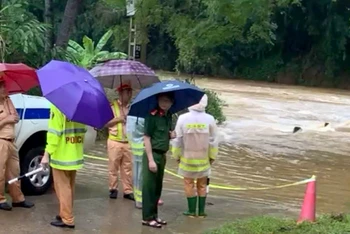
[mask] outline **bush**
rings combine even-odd
[[[218,124],[222,124],[222,123],[227,120],[223,112],[223,108],[225,104],[225,102],[219,98],[219,97],[216,92],[207,89],[203,89],[208,98],[208,104],[206,108],[206,112],[214,117]],[[184,110],[184,111],[178,113],[174,115],[173,122],[174,126],[179,116],[180,115],[184,113],[188,112],[188,110]],[[191,79],[186,79],[183,81],[191,84],[195,84],[195,79],[193,78],[189,78]],[[179,80],[181,79],[176,79]]]
[[[234,222],[226,224],[218,228],[211,230],[207,231],[206,234],[265,234],[269,233],[280,234],[331,234],[350,233],[350,215],[339,214],[335,215],[331,214],[322,216],[314,223],[307,223],[305,222],[299,225],[297,225],[295,220],[275,217],[263,216],[251,218],[244,220],[238,220]]]
[[[217,120],[218,124],[222,124],[225,120],[226,122],[226,118],[223,112],[224,102],[224,101],[219,98],[216,92],[209,90],[204,89],[206,90],[204,90],[208,98],[208,105],[206,109],[206,111],[207,113],[212,115]]]

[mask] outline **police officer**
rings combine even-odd
[[[86,131],[86,125],[70,121],[69,119],[52,104],[50,110],[49,128],[47,135],[47,143],[44,156],[41,162],[43,166],[47,166],[49,162],[52,170],[54,181],[54,186],[57,197],[59,201],[60,207],[59,215],[50,223],[53,226],[64,228],[66,227],[71,228],[75,228],[73,210],[74,191],[75,185],[76,172],[83,167],[84,158],[83,157],[83,142]]]
[[[20,182],[18,181],[8,186],[9,193],[12,199],[12,206],[7,203],[5,196],[5,182],[12,179],[16,178],[20,173],[18,152],[15,143],[14,145],[15,133],[15,125],[19,120],[19,118],[16,109],[15,109],[11,100],[7,95],[5,88],[5,84],[3,80],[0,80],[0,153],[1,151],[0,160],[0,209],[8,211],[12,210],[12,207],[17,207],[30,208],[34,206],[34,204],[26,201],[20,187]]]
[[[124,195],[123,195],[125,199],[134,200],[132,181],[132,155],[129,143],[128,143],[126,127],[126,118],[128,113],[129,107],[129,103],[131,99],[132,95],[132,90],[130,84],[121,84],[117,89],[119,95],[119,99],[112,102],[111,105],[114,114],[114,118],[105,125],[109,130],[109,134],[107,142],[107,147],[109,162],[109,197],[112,199],[116,199],[118,195],[118,174],[120,169],[122,185],[123,185]]]
[[[142,172],[143,177],[142,196],[142,207],[143,219],[142,224],[150,227],[161,228],[162,226],[168,223],[158,217],[158,201],[161,196],[164,172],[166,161],[166,153],[169,149],[170,138],[175,138],[175,133],[171,131],[172,123],[172,116],[168,111],[172,105],[174,100],[173,97],[173,93],[165,93],[158,95],[158,108],[154,110],[145,118],[144,135],[145,152],[142,161],[143,165]]]

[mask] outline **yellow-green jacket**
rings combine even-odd
[[[50,157],[50,167],[61,170],[77,170],[83,168],[84,158],[83,154],[84,142],[84,137],[87,130],[85,125],[77,122],[73,122],[67,119],[65,115],[61,112],[53,105],[51,105],[50,112],[50,117],[48,126],[47,139],[47,143],[45,151],[49,153]]]

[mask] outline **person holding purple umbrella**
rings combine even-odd
[[[50,110],[49,128],[47,134],[47,143],[44,155],[42,159],[41,164],[45,167],[51,166],[54,179],[54,186],[57,197],[59,201],[59,213],[51,223],[52,226],[64,228],[66,227],[71,228],[75,227],[74,221],[73,208],[75,181],[77,171],[83,167],[84,160],[83,149],[84,145],[83,142],[86,131],[86,126],[83,124],[74,122],[70,120],[52,104]]]
[[[108,100],[102,87],[98,81],[86,70],[82,68],[66,62],[53,60],[37,71],[37,72],[43,95],[52,103],[50,111],[50,115],[45,153],[42,159],[41,164],[45,167],[51,166],[53,174],[55,191],[59,202],[59,213],[51,223],[52,226],[63,228],[75,228],[75,222],[73,212],[73,205],[75,185],[75,179],[77,171],[83,167],[84,159],[83,151],[84,145],[84,139],[87,125],[97,128],[102,128],[109,121],[113,118],[113,113],[110,107]],[[88,113],[94,113],[89,115]]]

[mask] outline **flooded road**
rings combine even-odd
[[[212,183],[242,187],[261,187],[287,184],[309,178],[313,175],[317,175],[317,213],[350,211],[350,156],[350,126],[346,125],[350,118],[350,96],[347,91],[318,89],[228,80],[198,79],[195,83],[201,87],[215,90],[226,103],[224,111],[228,119],[220,128],[220,136],[221,142],[219,156],[212,170]],[[95,147],[87,154],[102,158],[98,159],[87,158],[84,169],[78,172],[75,207],[77,229],[69,233],[99,233],[103,234],[116,233],[202,233],[209,228],[215,227],[225,222],[241,218],[264,214],[288,215],[296,219],[304,196],[305,185],[285,188],[259,191],[243,191],[211,189],[207,200],[215,205],[207,206],[208,219],[189,219],[183,216],[182,212],[186,207],[186,201],[184,197],[182,180],[170,174],[165,174],[163,198],[165,203],[160,212],[165,219],[169,220],[169,225],[162,230],[152,230],[140,225],[141,211],[135,209],[133,203],[119,198],[115,201],[108,200],[107,181],[108,170],[106,159],[105,142],[97,142]],[[33,210],[20,210],[16,209],[12,212],[0,212],[0,225],[4,228],[0,233],[63,233],[62,230],[50,227],[49,223],[57,211],[57,203],[54,194],[50,193],[43,196],[27,198],[37,203]],[[168,158],[167,169],[176,172],[176,162]],[[294,126],[303,127],[303,131],[292,134]],[[325,122],[331,123],[328,127],[322,128]]]
[[[330,90],[238,81],[198,79],[196,84],[204,88],[215,90],[226,103],[225,112],[228,120],[220,129],[221,142],[220,155],[213,171],[213,181],[242,187],[249,186],[257,187],[284,184],[301,180],[313,175],[317,175],[317,211],[322,213],[348,211],[350,203],[350,171],[350,125],[346,126],[350,118],[350,98],[349,91]],[[240,192],[232,191],[226,193],[231,196],[239,196],[274,204],[278,203],[291,208],[299,209],[303,197],[305,186],[297,186],[282,189],[259,191]],[[292,134],[293,129],[296,125],[302,127],[305,131]],[[324,122],[330,122],[329,126],[325,128],[320,128]],[[340,130],[339,126],[346,124]]]
[[[264,187],[292,183],[309,178],[313,175],[317,175],[317,213],[350,211],[350,169],[350,125],[346,122],[350,120],[350,96],[349,91],[311,88],[232,80],[206,79],[196,79],[196,85],[216,91],[226,103],[224,110],[227,120],[220,128],[220,136],[221,142],[219,156],[212,171],[212,183],[243,187]],[[212,189],[210,194],[227,196],[231,198],[280,207],[297,213],[300,209],[305,189],[305,184],[293,187],[259,191],[232,191]],[[182,181],[168,174],[165,179],[166,187],[182,190]],[[168,160],[167,167],[176,172],[176,163],[172,160]],[[295,126],[303,127],[303,131],[292,134]],[[172,78],[175,74],[161,74],[162,79]],[[105,155],[101,150],[96,150],[95,154]],[[326,121],[331,124],[326,128],[322,127]]]

